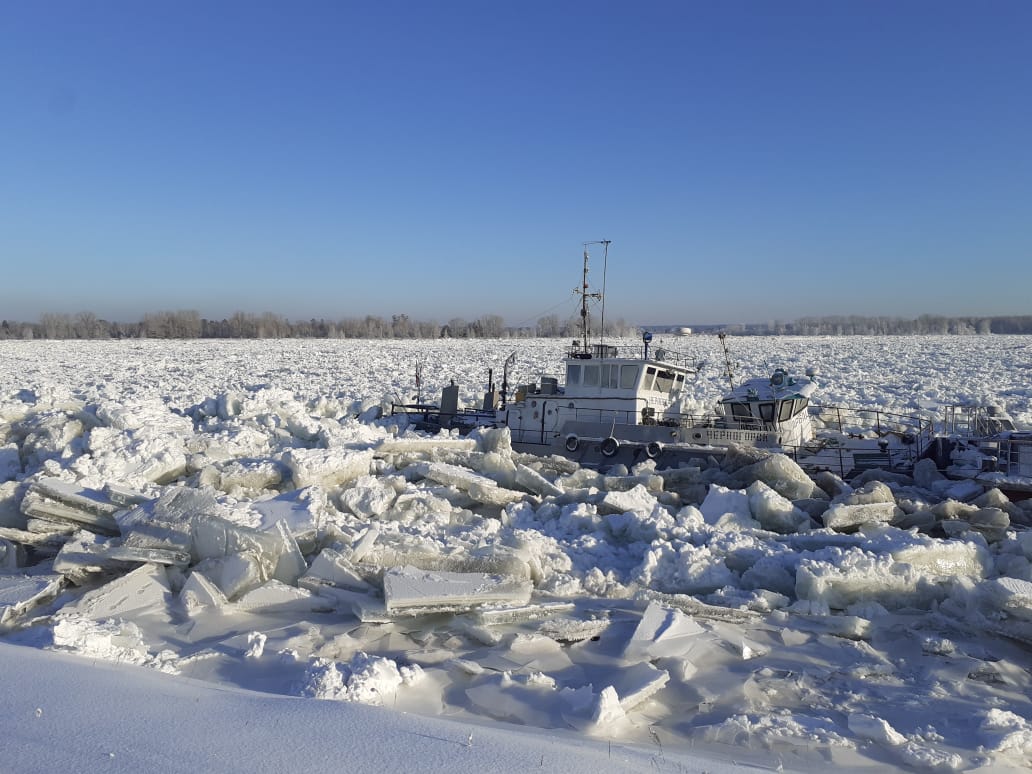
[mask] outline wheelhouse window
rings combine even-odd
[[[638,366],[629,364],[621,365],[620,376],[620,388],[625,389],[632,389],[635,387],[639,374]]]
[[[581,371],[581,364],[567,364],[566,385],[575,385],[580,383]]]
[[[674,383],[674,373],[666,370],[662,370],[657,373],[655,386],[655,390],[666,393],[671,391],[671,389]]]
[[[645,377],[642,384],[642,390],[652,390],[656,372],[655,367],[648,366],[646,369]]]
[[[599,386],[599,365],[585,365],[583,373],[583,384],[586,386]]]
[[[796,412],[793,407],[800,402],[787,400],[781,404],[779,411],[779,422],[787,422]]]
[[[735,420],[749,420],[753,419],[750,405],[747,403],[731,403],[732,415]]]
[[[806,410],[809,402],[807,397],[798,398],[794,401],[795,405],[794,414],[798,414]]]
[[[765,422],[774,422],[774,403],[769,402],[758,403],[758,407],[761,419]]]
[[[615,364],[601,364],[601,387],[614,388],[618,387],[619,373],[619,366]]]

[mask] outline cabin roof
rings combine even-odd
[[[749,379],[721,398],[721,402],[768,401],[801,398],[809,398],[817,389],[818,384],[806,377],[797,378],[779,369],[771,377]],[[776,383],[780,374],[780,383]]]

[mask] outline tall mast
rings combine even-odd
[[[581,338],[583,354],[587,354],[589,350],[588,340],[589,336],[588,323],[588,311],[587,304],[589,298],[601,300],[603,304],[602,321],[604,325],[604,292],[589,292],[588,272],[589,256],[588,246],[594,244],[603,244],[605,260],[607,261],[608,246],[611,240],[600,240],[598,241],[584,243],[583,260],[582,287],[577,291],[581,296],[581,326],[582,334]],[[605,263],[604,267],[603,288],[605,280]]]

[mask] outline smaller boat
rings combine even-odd
[[[974,480],[982,486],[998,488],[1013,500],[1032,498],[1032,431],[1018,429],[1003,407],[990,405],[965,404],[945,406],[943,426],[932,456],[949,478]]]

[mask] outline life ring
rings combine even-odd
[[[612,457],[616,455],[619,450],[620,443],[615,437],[609,436],[601,442],[600,449],[603,456],[608,457]]]
[[[565,446],[566,450],[572,453],[576,451],[579,447],[579,438],[576,434],[572,434],[567,435],[565,441]]]
[[[660,443],[653,441],[647,444],[645,448],[646,454],[648,458],[653,459],[657,458],[662,451],[662,447]]]

